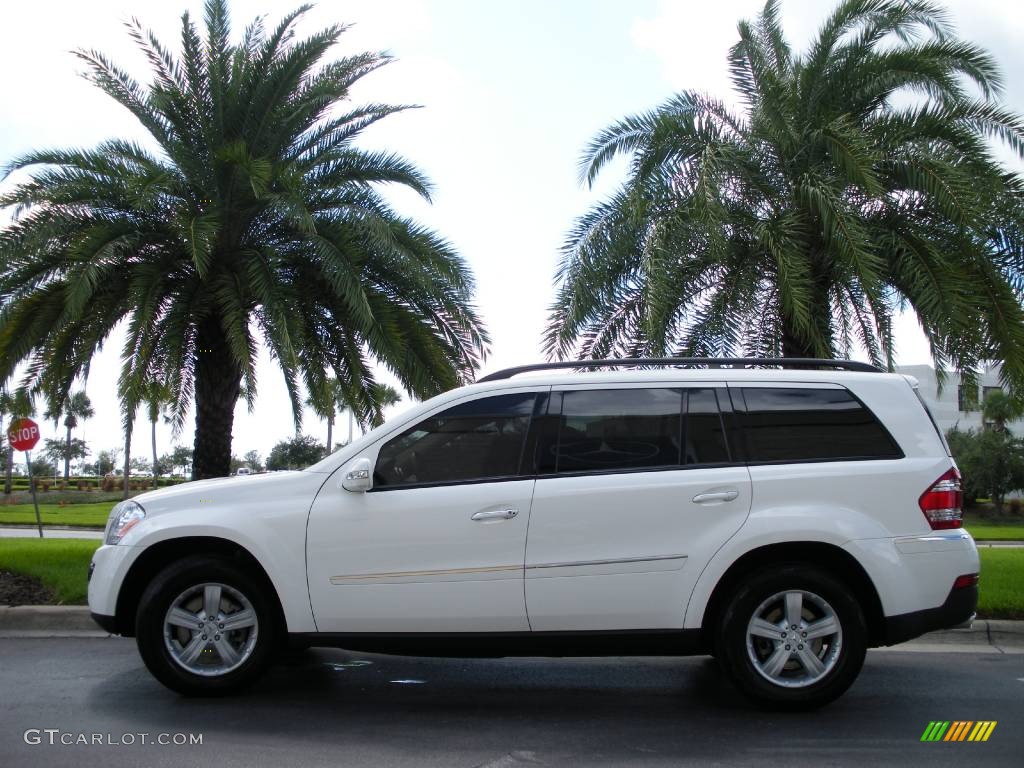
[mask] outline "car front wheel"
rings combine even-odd
[[[232,692],[250,683],[260,675],[268,665],[276,642],[278,627],[272,604],[265,597],[265,588],[253,575],[236,565],[211,556],[196,556],[170,565],[156,576],[144,592],[137,615],[136,634],[139,651],[147,667],[158,680],[171,689],[187,695],[208,695]]]
[[[746,579],[735,591],[722,617],[717,646],[719,661],[742,693],[760,703],[786,709],[807,709],[821,706],[840,696],[854,681],[862,667],[866,652],[867,632],[863,612],[848,588],[829,574],[813,566],[787,565],[761,571]]]

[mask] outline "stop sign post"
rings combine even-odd
[[[25,452],[31,493],[33,501],[39,537],[43,539],[43,532],[31,464],[31,450],[38,442],[40,438],[39,426],[31,419],[24,417],[13,421],[8,430],[8,437],[11,449]]]

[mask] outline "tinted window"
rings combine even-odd
[[[676,465],[680,464],[680,420],[683,394],[677,389],[622,389],[618,390],[576,390],[562,393],[561,419],[555,446],[555,471],[561,473],[592,471],[605,471]]]
[[[686,401],[686,420],[684,438],[683,463],[688,465],[695,464],[717,464],[729,462],[729,454],[726,444],[724,431],[715,389],[689,389],[685,391]]]
[[[374,474],[375,488],[438,483],[446,483],[515,476],[519,473],[524,441],[529,425],[536,395],[532,393],[518,393],[478,399],[458,405],[429,418],[387,442],[380,450]]]
[[[862,458],[899,458],[902,454],[886,431],[869,411],[845,389],[771,388],[742,388],[746,411],[739,414],[746,438],[750,461],[796,461]]]

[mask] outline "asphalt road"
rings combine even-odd
[[[165,690],[146,673],[131,641],[113,638],[0,639],[0,766],[216,766],[446,767],[757,765],[781,766],[1022,765],[1024,750],[1024,655],[896,652],[872,652],[858,682],[842,699],[817,713],[774,714],[750,707],[732,691],[709,659],[444,660],[378,656],[323,649],[295,654],[246,695],[216,700],[187,700]],[[920,743],[928,720],[998,720],[988,743]],[[151,741],[166,733],[202,734],[202,746],[140,744],[142,732]],[[135,739],[133,745],[61,745],[60,740],[92,739],[94,732],[115,743]],[[59,729],[52,746],[43,731],[37,744],[26,744],[26,729]]]

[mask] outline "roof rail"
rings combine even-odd
[[[868,363],[839,359],[796,358],[723,357],[719,358],[705,357],[695,358],[683,357],[671,358],[637,358],[576,360],[531,364],[503,369],[478,379],[478,383],[506,379],[527,372],[573,368],[589,369],[611,367],[686,367],[705,366],[710,368],[733,367],[763,367],[770,366],[788,368],[830,368],[866,372],[884,372],[879,368]]]

